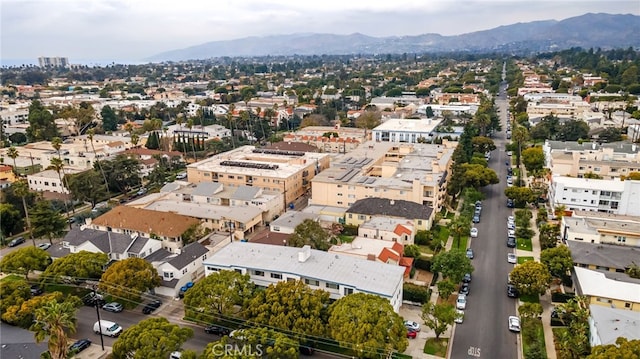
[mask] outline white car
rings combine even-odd
[[[515,332],[520,332],[521,329],[520,324],[520,319],[516,316],[509,316],[508,319],[508,327],[510,331]]]
[[[421,329],[419,323],[412,321],[405,321],[404,324],[407,329],[412,331],[419,332]]]
[[[457,298],[456,305],[456,309],[461,310],[467,309],[466,308],[467,299],[466,301],[466,295],[462,294],[459,294]]]
[[[507,259],[508,261],[508,263],[516,264],[517,262],[517,256],[513,253],[508,253]]]
[[[464,311],[460,310],[456,310],[456,314],[457,314],[456,318],[454,320],[455,323],[462,324],[464,320]]]
[[[517,236],[515,234],[515,230],[508,230],[508,237],[513,237]]]
[[[515,223],[509,222],[507,222],[507,229],[510,230],[515,230]]]
[[[478,236],[478,229],[474,227],[475,228],[471,228],[470,232],[470,236],[473,238],[479,237]]]
[[[512,154],[512,151],[507,151],[506,155],[507,153],[507,156],[512,156],[513,152]]]
[[[40,243],[42,244],[38,244],[37,247],[43,250],[46,250],[50,248],[51,246],[51,244],[49,243]]]
[[[512,222],[515,223],[515,217],[513,216],[508,216],[508,222]]]

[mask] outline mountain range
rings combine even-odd
[[[513,24],[486,30],[451,36],[445,36],[433,33],[411,36],[373,37],[358,33],[346,35],[305,33],[259,37],[248,37],[240,39],[208,42],[203,44],[161,53],[145,59],[152,62],[194,60],[228,56],[234,57],[312,55],[385,54],[414,53],[445,53],[449,52],[526,54],[536,52],[556,51],[574,47],[611,49],[616,48],[640,47],[640,16],[629,14],[620,14],[588,13],[583,15],[562,20],[547,20]]]

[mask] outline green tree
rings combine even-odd
[[[139,167],[140,163],[137,159],[129,157],[125,155],[117,155],[113,160],[107,161],[96,161],[95,169],[99,171],[100,167],[105,173],[110,192],[126,193],[132,188],[139,186],[142,183],[139,175]]]
[[[533,148],[528,148],[522,151],[522,161],[525,166],[528,172],[532,172],[540,170],[545,166],[545,157],[543,151],[541,147],[531,147]]]
[[[3,321],[13,325],[19,326],[26,329],[30,328],[34,323],[36,309],[37,309],[50,302],[62,302],[66,300],[71,301],[77,306],[81,306],[81,302],[79,298],[75,296],[66,296],[57,291],[50,293],[45,293],[41,295],[32,297],[18,304],[9,306],[6,311],[2,316]]]
[[[13,191],[15,195],[21,197],[26,220],[27,228],[29,232],[29,235],[32,241],[35,247],[35,240],[33,236],[32,225],[29,215],[26,199],[30,194],[29,186],[25,180],[19,180],[12,184]]]
[[[39,248],[32,246],[28,246],[16,250],[6,254],[0,261],[0,269],[6,273],[17,273],[24,274],[26,279],[28,280],[28,276],[31,271],[37,270],[41,271],[46,269],[51,260],[49,254],[45,251]]]
[[[136,359],[159,358],[168,358],[171,352],[179,350],[184,343],[193,336],[194,332],[191,328],[183,328],[176,324],[172,324],[164,317],[146,319],[124,330],[118,339],[113,345],[113,352],[112,354],[115,359]]]
[[[37,202],[31,213],[31,218],[33,229],[33,235],[37,237],[47,237],[52,245],[53,243],[53,238],[63,235],[66,227],[66,221],[59,211],[54,210],[50,201],[43,200],[38,202]]]
[[[421,256],[421,252],[420,248],[416,245],[406,245],[404,249],[404,255],[405,257],[418,258]]]
[[[184,301],[186,310],[185,317],[207,322],[216,319],[220,319],[237,314],[235,306],[246,307],[250,299],[253,295],[254,285],[251,283],[247,274],[243,275],[234,271],[224,271],[216,272],[195,283],[195,285],[185,293]]]
[[[454,306],[448,303],[435,304],[427,301],[422,308],[422,318],[426,326],[434,330],[437,339],[439,339],[440,335],[446,331],[449,326],[453,324],[454,320],[459,316]]]
[[[556,247],[557,242],[560,235],[560,228],[558,224],[554,224],[544,223],[539,230],[539,238],[542,251],[543,250]]]
[[[252,298],[245,312],[248,319],[256,323],[293,332],[300,334],[321,337],[325,335],[325,328],[327,316],[326,309],[329,303],[329,291],[311,289],[304,282],[300,281],[282,281],[269,285],[266,290],[257,292],[256,296]]]
[[[557,246],[559,247],[550,248],[542,250],[540,256],[540,260],[548,269],[551,275],[557,278],[561,278],[567,275],[568,271],[573,267],[573,263],[570,250],[567,246]]]
[[[518,312],[521,317],[531,319],[538,318],[543,313],[543,309],[541,305],[538,303],[533,303],[525,302],[523,303],[518,308]]]
[[[622,138],[622,133],[621,129],[613,127],[607,127],[599,134],[598,135],[598,140],[604,142],[608,143],[620,141],[624,138]]]
[[[254,328],[238,329],[236,338],[223,337],[218,341],[210,343],[205,349],[200,359],[258,359],[262,358],[277,359],[293,359],[299,357],[299,344],[297,340],[277,331],[263,327],[261,328]],[[242,353],[242,349],[245,345],[253,350],[246,350]],[[235,346],[239,346],[237,350]],[[226,350],[223,348],[230,348]]]
[[[328,332],[333,339],[339,342],[341,346],[348,348],[357,356],[363,358],[377,358],[382,354],[386,354],[391,350],[402,352],[408,347],[408,341],[405,335],[407,331],[402,318],[394,310],[388,300],[377,295],[361,293],[355,293],[340,298],[329,307]]]
[[[592,172],[588,172],[583,175],[583,178],[590,179],[603,179],[603,177],[602,176]]]
[[[68,174],[64,176],[67,183],[69,191],[70,191],[74,199],[91,203],[92,207],[107,195],[105,185],[103,179],[98,171],[92,170],[89,170],[75,174]]]
[[[640,358],[640,339],[630,340],[623,337],[617,337],[615,344],[603,345],[592,347],[591,354],[586,357],[586,359],[635,359]]]
[[[96,253],[85,251],[68,254],[52,262],[46,269],[40,277],[46,280],[51,280],[55,282],[60,282],[64,277],[81,278],[99,280],[103,273],[103,268],[109,261],[108,255],[104,253]]]
[[[13,160],[13,165],[12,169],[13,173],[17,175],[18,173],[17,169],[16,158],[19,157],[19,153],[16,147],[12,146],[7,150],[7,156]]]
[[[116,262],[110,266],[102,275],[99,285],[99,289],[115,297],[125,299],[130,301],[139,302],[142,293],[155,288],[160,285],[161,281],[156,269],[148,262],[141,258],[127,258]]]
[[[4,315],[8,308],[12,306],[19,308],[22,304],[24,302],[28,300],[32,297],[30,290],[30,284],[24,279],[20,278],[15,280],[4,280],[0,286],[0,316]]]
[[[449,228],[453,235],[454,239],[457,244],[457,248],[455,249],[459,249],[460,242],[462,237],[470,234],[471,224],[468,218],[464,216],[459,216],[454,217],[454,220],[450,223]]]
[[[637,279],[640,279],[640,265],[639,267],[636,263],[632,263],[625,271],[629,277]]]
[[[462,188],[468,187],[472,187],[476,189],[492,184],[496,184],[500,182],[494,170],[486,167],[480,164],[471,164],[465,163],[460,165],[462,172],[461,174]]]
[[[148,149],[159,149],[159,138],[158,133],[154,131],[150,134],[146,143],[145,146]]]
[[[510,276],[511,280],[518,290],[519,294],[526,295],[544,294],[549,285],[551,278],[549,271],[545,265],[539,262],[533,261],[528,261],[518,265],[511,271]]]
[[[102,126],[104,131],[116,131],[117,129],[118,119],[116,114],[112,107],[106,104],[101,110]]]
[[[357,119],[356,117],[355,123],[356,127],[361,128],[368,129],[372,129],[380,125],[381,121],[381,113],[378,111],[373,111],[367,110],[362,112],[362,113]]]
[[[76,333],[77,318],[76,320],[77,302],[71,301],[65,301],[61,302],[53,301],[49,301],[42,306],[36,309],[34,315],[35,322],[31,328],[37,343],[40,343],[48,337],[48,349],[52,359],[67,359],[69,352],[69,334]]]
[[[306,219],[298,225],[297,225],[292,236],[288,240],[288,245],[295,247],[302,247],[309,244],[312,248],[320,250],[327,251],[331,245],[330,240],[330,234],[315,221],[310,219]]]
[[[512,138],[516,142],[517,148],[517,165],[518,169],[520,166],[522,155],[521,157],[522,151],[522,145],[530,138],[529,131],[525,127],[521,126],[516,126],[513,130]]]
[[[535,194],[530,187],[522,187],[514,186],[512,187],[507,187],[504,192],[507,197],[514,200],[517,208],[523,207],[527,203],[535,203],[537,199]]]
[[[477,136],[472,138],[472,143],[474,152],[477,152],[482,154],[495,150],[496,148],[494,141],[487,137],[481,136]]]
[[[449,296],[454,292],[455,288],[455,283],[449,279],[442,279],[444,280],[440,280],[437,284],[438,291],[440,296],[443,300],[448,300]]]
[[[41,102],[37,100],[34,100],[29,107],[29,113],[28,118],[29,126],[26,131],[28,139],[32,142],[41,141],[49,141],[53,138],[59,136],[58,130],[51,112],[43,106]]]
[[[7,236],[11,236],[15,234],[23,232],[23,225],[24,225],[22,216],[19,210],[15,208],[12,204],[8,203],[0,203],[0,218],[3,218],[0,222],[0,228],[2,232],[1,237],[3,241],[4,241]],[[7,244],[3,242],[3,244]]]
[[[437,272],[442,274],[444,278],[447,278],[454,283],[459,283],[467,273],[472,273],[474,269],[469,258],[467,258],[465,252],[461,250],[453,249],[449,251],[443,251],[434,256],[431,267],[433,272]]]
[[[560,133],[560,139],[566,141],[576,141],[580,139],[588,138],[589,128],[588,124],[581,120],[568,120],[561,126]]]

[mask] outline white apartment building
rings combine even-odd
[[[580,143],[576,142],[554,141],[546,140],[542,148],[545,155],[545,167],[549,168],[553,174],[582,178],[586,173],[592,173],[600,176],[604,179],[612,179],[627,175],[632,172],[640,172],[640,145],[623,142],[601,144],[588,142]]]
[[[442,120],[443,119],[400,119],[397,118],[393,119],[388,119],[378,126],[371,130],[372,132],[372,140],[379,142],[410,143],[418,143],[425,140],[431,140],[433,136],[433,131]]]
[[[57,172],[53,170],[46,170],[32,175],[28,175],[27,178],[30,190],[38,192],[51,192],[68,194],[69,190],[63,184],[65,175],[70,174],[75,174],[82,171],[69,168],[64,168],[59,177]]]
[[[361,292],[379,296],[388,300],[397,313],[402,303],[404,267],[371,261],[312,249],[307,245],[302,248],[245,242],[232,242],[211,255],[204,263],[206,275],[222,270],[234,270],[250,276],[250,280],[259,287],[265,287],[281,281],[302,280],[312,289],[320,289],[329,292],[331,300],[336,300],[353,293]]]
[[[611,244],[621,246],[625,246],[640,247],[640,217],[634,216],[626,216],[593,212],[584,212],[580,211],[572,213],[572,216],[563,216],[560,226],[562,241],[573,241],[597,244]],[[592,253],[595,257],[598,253]]]
[[[416,113],[422,114],[426,114],[427,108],[430,107],[435,117],[443,117],[444,113],[448,113],[454,116],[459,116],[463,114],[475,115],[478,109],[478,105],[472,104],[455,104],[450,104],[444,105],[432,104],[428,104],[419,106]]]
[[[553,209],[563,204],[567,210],[574,211],[579,210],[583,211],[600,212],[622,215],[640,216],[640,181],[627,180],[621,181],[618,179],[611,180],[597,179],[577,178],[554,175],[551,180],[549,188],[549,198]]]
[[[179,136],[183,135],[189,137],[198,137],[206,139],[204,140],[216,139],[220,139],[228,137],[231,137],[231,131],[223,126],[219,125],[199,126],[193,126],[192,128],[188,128],[184,123],[179,125],[172,125],[167,127],[166,135],[169,137]]]

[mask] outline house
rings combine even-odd
[[[232,242],[213,254],[204,262],[206,275],[222,270],[236,270],[243,274],[248,274],[252,282],[259,287],[265,288],[280,281],[291,280],[301,280],[313,289],[321,289],[329,292],[331,300],[336,300],[353,293],[360,292],[376,295],[387,299],[397,313],[402,303],[402,293],[405,268],[348,256],[311,249],[308,245],[301,248],[246,242]]]
[[[162,241],[162,247],[173,253],[176,252],[183,247],[182,236],[187,230],[193,227],[197,227],[201,224],[198,219],[191,217],[170,212],[164,212],[125,206],[117,206],[111,210],[92,220],[87,218],[87,226],[93,229],[118,233],[122,233],[128,235],[136,234],[143,237],[158,239]]]
[[[631,278],[627,275],[622,273],[608,272],[603,272],[574,266],[574,281],[576,288],[576,294],[586,296],[590,304],[633,311],[640,312],[640,279]]]
[[[273,221],[269,224],[270,230],[272,232],[288,234],[292,234],[295,232],[295,228],[306,220],[311,220],[315,221],[318,216],[314,214],[296,211],[288,211],[283,214],[278,218]]]
[[[640,247],[640,217],[634,216],[625,216],[612,214],[580,211],[576,211],[569,216],[563,216],[560,224],[561,238],[566,243],[573,241],[601,244],[610,244],[634,247]]]
[[[396,242],[406,245],[414,244],[415,231],[416,232],[413,220],[410,220],[402,218],[394,218],[387,216],[373,216],[367,221],[359,225],[358,230],[358,236],[366,238],[378,239],[387,241]]]
[[[589,308],[590,315],[588,320],[589,324],[590,342],[591,347],[602,345],[616,345],[616,338],[623,337],[630,341],[635,340],[640,340],[640,312],[607,307],[598,305],[590,305]]]
[[[119,260],[129,258],[145,258],[161,249],[162,245],[161,241],[154,239],[139,236],[136,234],[131,235],[120,233],[97,230],[82,226],[80,227],[75,227],[65,235],[60,245],[55,245],[50,248],[49,252],[53,258],[60,258],[71,253],[78,253],[82,251],[86,251],[94,253],[104,253],[108,255],[110,260]]]
[[[410,201],[371,197],[356,201],[346,212],[345,224],[359,226],[375,217],[383,216],[397,219],[401,219],[405,222],[409,221],[411,226],[419,230],[427,230],[431,228],[433,212],[433,208]],[[395,225],[393,231],[397,237],[392,235],[389,240],[393,240],[393,238],[409,241],[409,233],[408,226],[404,227]],[[380,236],[382,232],[370,224],[363,234],[374,232],[374,237]],[[375,219],[373,223],[382,223],[382,221]],[[397,228],[398,233],[395,232]]]
[[[181,287],[185,286],[188,282],[194,282],[204,277],[205,273],[203,263],[213,251],[198,242],[193,242],[183,247],[178,254],[166,253],[169,255],[160,259],[150,258],[153,265],[157,270],[162,279],[160,286],[155,289],[156,294],[172,297],[177,297]]]
[[[15,182],[18,178],[14,175],[13,167],[8,165],[0,165],[0,182],[7,182],[11,183]]]
[[[333,245],[327,252],[344,255],[348,255],[357,258],[399,266],[403,266],[405,271],[404,276],[408,279],[413,263],[413,258],[404,257],[404,247],[401,243],[361,237],[357,237],[350,243],[344,243],[340,245]]]
[[[635,247],[607,244],[597,244],[572,240],[567,242],[574,265],[584,268],[595,270],[623,273],[634,264],[640,265],[640,247]]]

